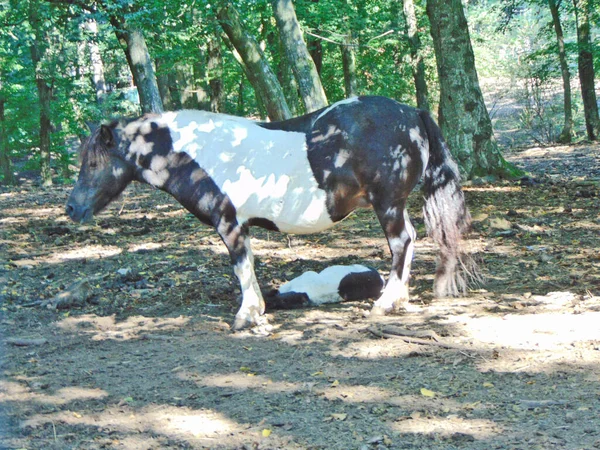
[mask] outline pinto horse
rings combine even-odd
[[[262,123],[227,115],[188,110],[145,115],[136,119],[120,120],[98,127],[82,145],[79,177],[66,206],[67,213],[74,222],[86,222],[108,205],[134,180],[146,183],[167,192],[202,222],[215,228],[229,252],[235,273],[241,285],[242,303],[234,321],[234,330],[265,322],[263,297],[255,275],[249,236],[249,226],[298,234],[320,232],[343,219],[357,207],[372,205],[384,232],[393,258],[389,279],[372,309],[374,315],[409,307],[408,281],[416,233],[406,210],[407,197],[422,177],[425,199],[424,214],[427,231],[439,247],[434,288],[435,296],[457,295],[466,289],[461,267],[460,237],[470,226],[470,215],[465,204],[457,167],[451,157],[440,130],[428,113],[383,97],[363,96],[342,101],[307,115],[279,122]]]

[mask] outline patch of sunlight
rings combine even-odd
[[[166,423],[164,427],[177,433],[181,433],[190,434],[196,437],[207,436],[212,436],[228,432],[232,429],[231,422],[215,412],[209,411],[202,411],[204,412],[194,414],[182,415],[164,414],[163,419]]]
[[[75,386],[61,388],[52,394],[35,392],[27,386],[17,382],[0,380],[0,403],[7,402],[35,402],[45,404],[61,405],[78,400],[83,400],[100,399],[109,395],[103,390],[95,388],[92,389]]]
[[[478,440],[488,439],[503,432],[502,428],[492,421],[481,419],[464,419],[454,415],[449,415],[445,417],[439,417],[433,416],[421,417],[416,413],[415,417],[389,424],[394,430],[401,433],[422,434],[434,434],[444,436],[451,436],[457,433],[469,435]]]
[[[55,253],[45,258],[40,259],[39,262],[50,263],[58,263],[72,260],[87,259],[101,259],[121,254],[123,250],[118,247],[113,246],[89,245],[88,246],[76,248],[68,251]]]
[[[165,244],[156,243],[150,242],[146,243],[138,244],[133,244],[129,246],[128,250],[129,252],[148,251],[155,250],[161,248],[165,246]]]
[[[461,326],[468,335],[479,341],[509,348],[520,349],[550,350],[580,341],[600,340],[600,312],[587,312],[580,314],[572,314],[547,312],[536,314],[509,314],[501,317],[493,316],[474,317],[460,316],[450,317],[447,322]]]
[[[193,374],[181,374],[180,377],[194,382],[201,386],[210,387],[229,388],[233,390],[240,390],[253,389],[271,393],[288,392],[299,390],[302,386],[296,383],[274,381],[267,377],[255,374],[250,369],[247,371],[241,371],[237,373],[222,374],[199,377]]]
[[[3,210],[3,214],[7,216],[26,217],[30,220],[33,219],[47,219],[51,217],[56,216],[64,215],[64,207],[52,207],[50,208],[11,208]]]
[[[67,317],[56,324],[57,327],[67,332],[91,335],[91,340],[124,340],[137,339],[146,334],[157,332],[161,333],[180,330],[190,321],[189,317],[180,316],[173,318],[149,318],[142,316],[135,316],[129,317],[122,321],[117,322],[114,315],[103,317],[90,314],[74,317]]]
[[[519,186],[486,186],[482,187],[478,186],[479,187],[469,186],[463,186],[463,191],[478,192],[521,192],[522,188]]]
[[[115,407],[109,407],[100,412],[90,411],[64,411],[48,414],[37,414],[21,423],[21,427],[39,427],[49,423],[54,423],[59,433],[61,425],[82,426],[107,428],[127,433],[147,433],[160,434],[174,438],[188,440],[207,439],[211,440],[228,434],[244,431],[243,427],[222,415],[211,410],[193,410],[189,408],[152,404],[139,409]]]
[[[373,339],[368,340],[353,342],[348,344],[343,348],[334,348],[328,353],[332,356],[352,357],[367,360],[385,358],[405,357],[415,349],[407,345],[402,341],[389,339],[385,340]]]

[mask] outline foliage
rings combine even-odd
[[[9,154],[18,170],[37,169],[39,110],[35,81],[36,70],[47,78],[53,87],[51,144],[55,175],[59,180],[69,178],[69,167],[78,139],[87,132],[85,121],[97,122],[124,115],[131,116],[139,113],[135,90],[121,43],[116,39],[113,16],[123,23],[132,23],[143,32],[151,55],[156,62],[156,75],[165,79],[184,107],[209,109],[210,80],[219,77],[224,94],[223,112],[248,116],[264,116],[264,110],[222,36],[222,32],[215,19],[215,1],[180,2],[175,0],[99,0],[88,2],[81,0],[42,0],[43,26],[49,37],[40,67],[34,69],[31,57],[32,29],[27,19],[30,0],[0,0],[0,95],[6,99],[6,140]],[[356,54],[358,93],[389,96],[414,105],[414,89],[401,2],[393,0],[316,0],[293,2],[309,48],[322,54],[321,79],[330,103],[345,98],[340,45],[350,45]],[[480,0],[467,3],[466,10],[480,78],[499,77],[510,79],[522,87],[524,111],[520,126],[545,130],[538,139],[546,141],[554,137],[560,111],[553,106],[560,90],[556,83],[560,75],[546,2],[541,0]],[[282,84],[286,83],[286,67],[269,0],[231,0],[244,20],[244,27],[261,43],[267,59]],[[438,93],[434,54],[424,0],[416,0],[416,6],[431,98],[435,104]],[[576,74],[576,36],[571,2],[562,1],[562,16],[571,71]],[[94,85],[90,49],[95,44],[102,59],[106,90],[100,102]],[[219,68],[209,68],[208,40],[218,41],[222,62]],[[298,96],[291,95],[288,101],[300,114],[303,110]],[[98,25],[93,34],[83,25],[92,21]],[[600,65],[600,53],[595,48],[596,64]],[[581,114],[575,114],[576,125],[582,122]],[[600,11],[597,7],[594,12],[597,19]]]

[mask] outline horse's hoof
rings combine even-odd
[[[386,309],[380,306],[373,306],[373,308],[371,309],[369,317],[371,318],[375,318],[384,316],[392,310],[390,309]]]
[[[235,318],[232,328],[235,331],[239,331],[252,328],[261,329],[269,326],[268,320],[265,315],[249,314],[244,314],[242,315],[238,314]]]

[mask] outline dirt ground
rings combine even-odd
[[[424,233],[419,194],[414,194],[410,211],[420,236],[415,253],[410,293],[418,311],[371,320],[366,316],[371,302],[351,302],[327,307],[270,312],[271,335],[229,331],[240,293],[223,246],[217,237],[164,194],[135,185],[90,227],[69,223],[62,210],[70,189],[23,186],[0,194],[0,449],[591,449],[600,447],[600,146],[579,146],[523,149],[508,156],[532,175],[518,182],[474,182],[465,188],[475,225],[466,243],[488,279],[465,298],[434,300],[431,295],[435,252]],[[390,264],[386,243],[371,211],[361,211],[326,233],[307,236],[287,236],[255,229],[253,237],[259,281],[265,291],[310,269],[319,270],[333,264],[367,263],[386,275]]]

